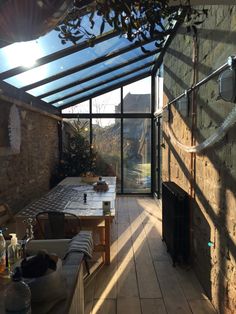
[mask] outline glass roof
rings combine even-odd
[[[36,40],[25,42],[16,43],[3,47],[0,51],[0,59],[5,61],[0,63],[0,72],[6,71],[15,67],[22,65],[22,61],[24,62],[26,57],[32,59],[37,59],[62,50],[69,47],[73,46],[73,43],[69,41],[65,42],[65,44],[62,44],[58,36],[58,32],[52,29],[52,31]],[[84,16],[81,23],[81,28],[86,27],[87,30],[96,36],[98,36],[100,31],[100,23],[101,17],[95,14],[94,19],[95,24],[92,30],[90,27],[89,18],[88,16]],[[111,27],[106,23],[105,31],[110,31]],[[86,40],[86,37],[81,39],[77,42],[80,43]],[[24,54],[25,58],[21,55]],[[16,55],[16,51],[18,52]]]
[[[83,93],[83,92],[78,96],[71,97],[65,100],[54,103],[55,106],[65,108],[71,105],[75,105],[84,100],[97,96],[106,92],[109,90],[112,90],[118,88],[117,84],[120,84],[120,86],[127,84],[127,82],[125,81],[133,78],[137,76],[140,78],[141,74],[145,75],[143,77],[150,75],[150,70],[145,69],[136,72],[132,74],[126,76],[126,80],[125,79],[118,79],[114,82],[109,82],[100,87],[95,88]],[[120,83],[124,82],[124,84]],[[111,87],[110,88],[110,89],[107,88]]]
[[[75,53],[71,55],[67,56],[46,64],[27,71],[21,74],[16,75],[11,78],[5,81],[19,88],[39,81],[57,74],[62,73],[65,71],[89,61],[94,60],[94,61],[99,57],[106,55],[112,51],[126,46],[128,40],[124,38],[120,38],[117,36],[105,42],[98,44],[94,47],[87,47],[86,52],[83,50]],[[86,70],[89,71],[88,67]]]
[[[58,32],[54,30],[37,40],[23,43],[17,43],[4,47],[0,49],[0,78],[6,83],[20,90],[21,94],[25,92],[29,95],[57,108],[65,108],[86,100],[108,91],[146,76],[151,75],[154,64],[160,52],[155,45],[155,41],[151,39],[142,46],[149,52],[144,53],[140,47],[131,42],[126,38],[119,35],[106,23],[104,33],[100,35],[101,16],[94,15],[95,22],[94,27],[91,31],[96,37],[93,47],[89,46],[85,38],[81,38],[79,42],[75,45],[70,42],[63,45],[58,37]],[[89,31],[89,16],[84,16],[81,25],[86,27]]]
[[[48,55],[57,51],[73,45],[71,42],[68,42],[64,45],[62,45],[58,37],[58,33],[54,30],[34,41],[15,43],[7,46],[0,49],[0,59],[5,61],[0,63],[0,70],[1,72],[9,70],[15,67],[20,66],[24,63],[25,59],[31,57],[31,59],[37,59]],[[22,55],[26,55],[24,59]],[[15,52],[18,51],[18,54]]]
[[[125,66],[121,69],[116,70],[114,71],[110,71],[110,73],[103,75],[98,78],[93,79],[83,83],[59,92],[45,98],[43,98],[44,101],[49,102],[55,102],[56,99],[67,97],[72,93],[81,92],[85,89],[89,89],[93,88],[93,86],[100,84],[107,81],[119,79],[123,74],[133,72],[135,73],[137,68],[139,68],[143,66],[148,67],[146,68],[150,70],[151,65],[154,64],[153,57],[150,57],[146,59],[147,64],[146,62],[144,66],[142,61],[142,60],[130,65],[126,66]],[[29,92],[35,96],[38,96],[37,93],[35,94],[31,91]],[[147,66],[149,63],[149,67]]]
[[[94,65],[74,73],[63,77],[53,81],[30,90],[28,92],[33,95],[37,97],[46,93],[55,93],[57,89],[62,89],[63,87],[67,87],[69,92],[70,85],[76,84],[77,85],[87,80],[87,84],[92,84],[100,80],[104,80],[104,74],[112,76],[123,72],[122,67],[126,72],[130,69],[135,69],[135,67],[139,66],[148,62],[155,58],[149,54],[144,55],[140,48],[137,48],[136,51],[132,51],[111,59],[107,59],[106,61],[98,63]],[[144,60],[138,60],[137,56]],[[98,77],[94,78],[95,75],[99,75]],[[63,96],[60,93],[59,97]]]

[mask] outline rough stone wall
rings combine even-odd
[[[58,160],[58,137],[57,120],[33,111],[23,109],[19,106],[21,125],[21,148],[20,153],[16,154],[7,153],[5,154],[0,153],[0,202],[6,202],[14,212],[16,212],[23,208],[26,204],[39,197],[44,193],[49,190],[51,174]],[[5,119],[8,119],[6,107],[10,107],[7,101],[0,99],[0,115],[5,115]]]
[[[169,124],[173,132],[181,143],[191,146],[191,134],[193,134],[196,143],[200,143],[214,133],[235,106],[235,104],[217,99],[219,89],[216,77],[200,88],[194,95],[190,94],[190,103],[189,114],[185,117],[176,104],[171,105],[169,117],[164,111],[163,120],[163,134],[164,138],[163,159],[163,180],[173,180],[191,195],[192,229],[192,261],[197,275],[216,309],[222,314],[236,313],[236,164],[236,124],[229,130],[224,138],[211,148],[206,149],[203,153],[195,155],[183,151],[174,143],[170,139],[167,127],[169,118]],[[205,6],[208,10],[208,17],[202,25],[198,26],[197,37],[197,68],[196,72],[198,81],[205,77],[226,62],[228,57],[236,53],[236,6],[229,6]],[[169,101],[182,93],[193,84],[193,58],[194,46],[193,33],[187,33],[185,28],[181,27],[177,35],[171,44],[164,59],[164,91]],[[192,114],[194,106],[196,107],[196,122],[194,126]],[[210,241],[213,246],[208,246]]]

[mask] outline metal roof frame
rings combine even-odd
[[[24,102],[24,103],[29,104],[33,107],[46,111],[53,114],[57,115],[61,112],[56,107],[49,104],[23,91],[21,91],[15,87],[3,81],[0,81],[0,93],[5,94],[11,97]]]
[[[80,72],[81,71],[103,63],[114,58],[119,57],[136,49],[152,43],[158,39],[154,37],[141,42],[129,42],[127,39],[127,45],[122,47],[100,55],[96,58],[86,61],[81,64],[78,64],[63,71],[49,76],[42,79],[18,88],[4,81],[17,75],[38,67],[71,55],[82,50],[86,52],[86,48],[91,47],[91,41],[85,41],[42,57],[36,60],[36,65],[30,68],[26,68],[22,66],[15,67],[0,73],[0,88],[8,94],[18,99],[55,114],[59,114],[61,110],[75,105],[89,99],[103,94],[151,75],[155,75],[162,62],[164,54],[182,21],[183,12],[170,33],[162,48],[154,48],[150,51],[139,55],[130,56],[125,62],[122,57],[120,64],[109,65],[107,68],[100,68],[94,72],[92,71],[84,77],[75,79],[73,82],[65,82],[65,85],[49,89],[34,96],[30,94],[31,90],[49,83],[51,84],[55,81]],[[110,31],[93,39],[93,46],[119,36],[119,31]],[[59,95],[56,99],[48,101],[42,100],[55,94],[68,91],[67,95]],[[69,99],[69,97],[79,96],[69,103],[58,106],[58,102]],[[82,94],[91,90],[91,92],[84,96],[79,97]],[[117,71],[126,67],[126,72]],[[109,74],[113,72],[115,73],[109,79]],[[150,56],[157,56],[150,61]],[[140,70],[148,69],[140,74]],[[78,86],[85,83],[85,86]],[[108,78],[103,78],[106,74]],[[98,91],[95,89],[101,87]],[[69,91],[70,88],[75,90]],[[108,88],[105,84],[109,84]],[[139,62],[137,66],[134,65]]]
[[[129,79],[125,80],[120,83],[112,84],[114,85],[102,89],[97,92],[93,93],[90,97],[82,97],[73,101],[68,104],[60,106],[61,107],[57,108],[62,110],[73,106],[79,103],[83,102],[87,100],[101,95],[109,92],[118,88],[122,87],[122,86],[130,84],[138,80],[140,80],[149,76],[150,76],[150,72],[149,70],[143,74],[139,74],[131,79]]]
[[[128,65],[130,65],[137,62],[147,58],[153,55],[155,55],[161,51],[160,49],[156,49],[156,50],[151,51],[141,55],[141,56],[136,57],[122,63],[118,65],[110,67],[109,68],[90,75],[86,77],[69,84],[67,84],[62,87],[55,89],[43,94],[41,94],[37,97],[44,98],[50,96],[57,93],[70,88],[89,81],[109,73],[119,69],[123,68]],[[26,87],[21,88],[21,90],[27,91]]]
[[[64,77],[88,68],[92,66],[108,60],[135,49],[144,45],[155,41],[155,39],[153,38],[147,41],[143,41],[139,43],[132,43],[128,46],[118,49],[112,52],[97,58],[71,68],[67,70],[57,74],[51,76],[24,87],[24,90],[30,90],[44,84],[49,83],[53,81]],[[1,80],[1,75],[0,78]]]
[[[146,63],[143,65],[136,68],[126,72],[112,77],[111,79],[103,81],[99,81],[99,82],[89,86],[90,87],[85,88],[73,93],[67,95],[50,102],[47,103],[49,104],[53,104],[63,100],[65,100],[73,96],[75,96],[87,91],[88,91],[91,89],[93,89],[102,85],[104,85],[113,81],[131,74],[134,72],[138,71],[151,66],[155,64],[155,61],[151,61],[151,62]]]
[[[0,73],[0,80],[3,80],[21,73],[25,72],[29,70],[51,62],[69,55],[82,50],[91,46],[91,41],[87,40],[88,41],[85,41],[61,50],[57,52],[51,54],[38,59],[37,58],[37,63],[36,65],[31,67],[32,68],[26,68],[23,66],[16,67],[4,72]],[[93,45],[95,45],[102,42],[114,37],[115,36],[119,35],[119,32],[115,31],[110,31],[103,35],[99,36],[98,36],[92,41]]]

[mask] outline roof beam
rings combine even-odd
[[[99,91],[95,92],[97,93],[92,93],[88,96],[84,97],[82,97],[68,104],[57,107],[58,109],[62,110],[67,108],[78,104],[91,98],[93,98],[101,95],[111,91],[113,90],[129,84],[147,77],[150,76],[150,71],[147,71],[147,72],[140,74],[129,79],[125,80],[121,82],[108,87],[104,88]]]
[[[60,92],[65,90],[76,86],[77,85],[84,83],[102,76],[114,71],[118,70],[122,68],[143,60],[160,52],[162,50],[160,49],[155,49],[155,50],[142,54],[141,56],[130,59],[116,66],[110,67],[106,69],[93,74],[86,77],[73,82],[73,83],[68,84],[56,89],[52,90],[48,92],[37,96],[39,98],[44,98]],[[20,89],[25,90],[25,87]]]
[[[28,91],[29,90],[53,81],[72,74],[80,71],[94,65],[101,63],[125,53],[126,53],[140,47],[152,42],[156,40],[155,38],[150,38],[150,39],[136,43],[133,43],[128,46],[118,49],[107,54],[79,65],[62,72],[54,75],[24,87],[24,90],[26,87]]]
[[[124,113],[102,113],[102,118],[112,119],[117,118],[141,118],[139,117],[146,118],[153,118],[153,117],[152,113],[126,113],[122,112]],[[101,113],[91,113],[93,114],[87,113],[80,113],[79,115],[82,119],[96,118],[101,118]],[[78,113],[64,113],[60,115],[63,118],[69,118],[67,119],[74,118],[78,118]]]
[[[166,40],[164,46],[161,51],[156,60],[156,64],[154,66],[152,71],[152,75],[156,75],[157,70],[158,70],[161,65],[163,61],[164,56],[167,50],[176,34],[179,28],[182,24],[184,20],[184,18],[186,14],[186,10],[184,8],[182,12],[181,12],[177,21],[173,28],[171,33]]]
[[[45,64],[59,59],[72,54],[78,52],[91,46],[91,42],[86,40],[86,41],[77,44],[61,50],[51,54],[43,57],[36,60],[36,64],[30,68],[27,68],[23,66],[19,66],[1,73],[0,76],[0,80],[3,80],[16,75],[30,70]],[[110,31],[103,35],[98,36],[93,40],[93,44],[96,45],[97,44],[105,41],[119,35],[119,31]]]
[[[155,62],[153,59],[152,61],[138,67],[136,67],[136,68],[121,74],[114,76],[110,79],[108,80],[104,80],[97,83],[89,86],[85,88],[62,97],[50,102],[47,103],[49,104],[54,104],[58,102],[69,98],[80,94],[103,85],[119,79],[124,77],[133,73],[141,70],[151,66],[155,64]]]
[[[41,100],[36,98],[29,94],[22,91],[20,91],[15,87],[3,81],[0,81],[0,88],[3,92],[4,94],[8,96],[24,102],[25,103],[31,105],[31,106],[42,110],[53,114],[58,115],[60,112],[57,108]]]

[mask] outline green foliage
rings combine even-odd
[[[166,38],[171,32],[175,22],[184,16],[180,13],[184,11],[188,29],[194,28],[198,25],[202,23],[207,16],[207,10],[195,10],[190,6],[183,6],[179,5],[169,6],[169,0],[128,0],[124,1],[120,0],[98,0],[90,2],[86,7],[86,11],[89,15],[89,21],[90,25],[88,25],[89,31],[80,25],[84,14],[81,13],[80,1],[74,1],[74,5],[65,19],[62,24],[58,26],[56,30],[59,31],[59,37],[64,45],[67,41],[71,41],[75,44],[83,37],[89,40],[91,45],[95,37],[91,32],[97,20],[96,19],[95,13],[103,18],[100,22],[100,35],[104,32],[106,24],[109,24],[112,29],[119,31],[121,35],[125,35],[130,41],[137,43],[141,42],[145,44],[150,38],[156,40],[155,44],[157,48],[162,48]],[[143,47],[142,51],[147,52]]]
[[[65,177],[68,176],[79,176],[89,174],[93,175],[96,171],[96,154],[93,149],[89,142],[87,136],[88,122],[82,123],[79,120],[69,124],[73,133],[70,137],[66,147],[65,146],[62,158],[60,162],[59,171],[61,175]]]

